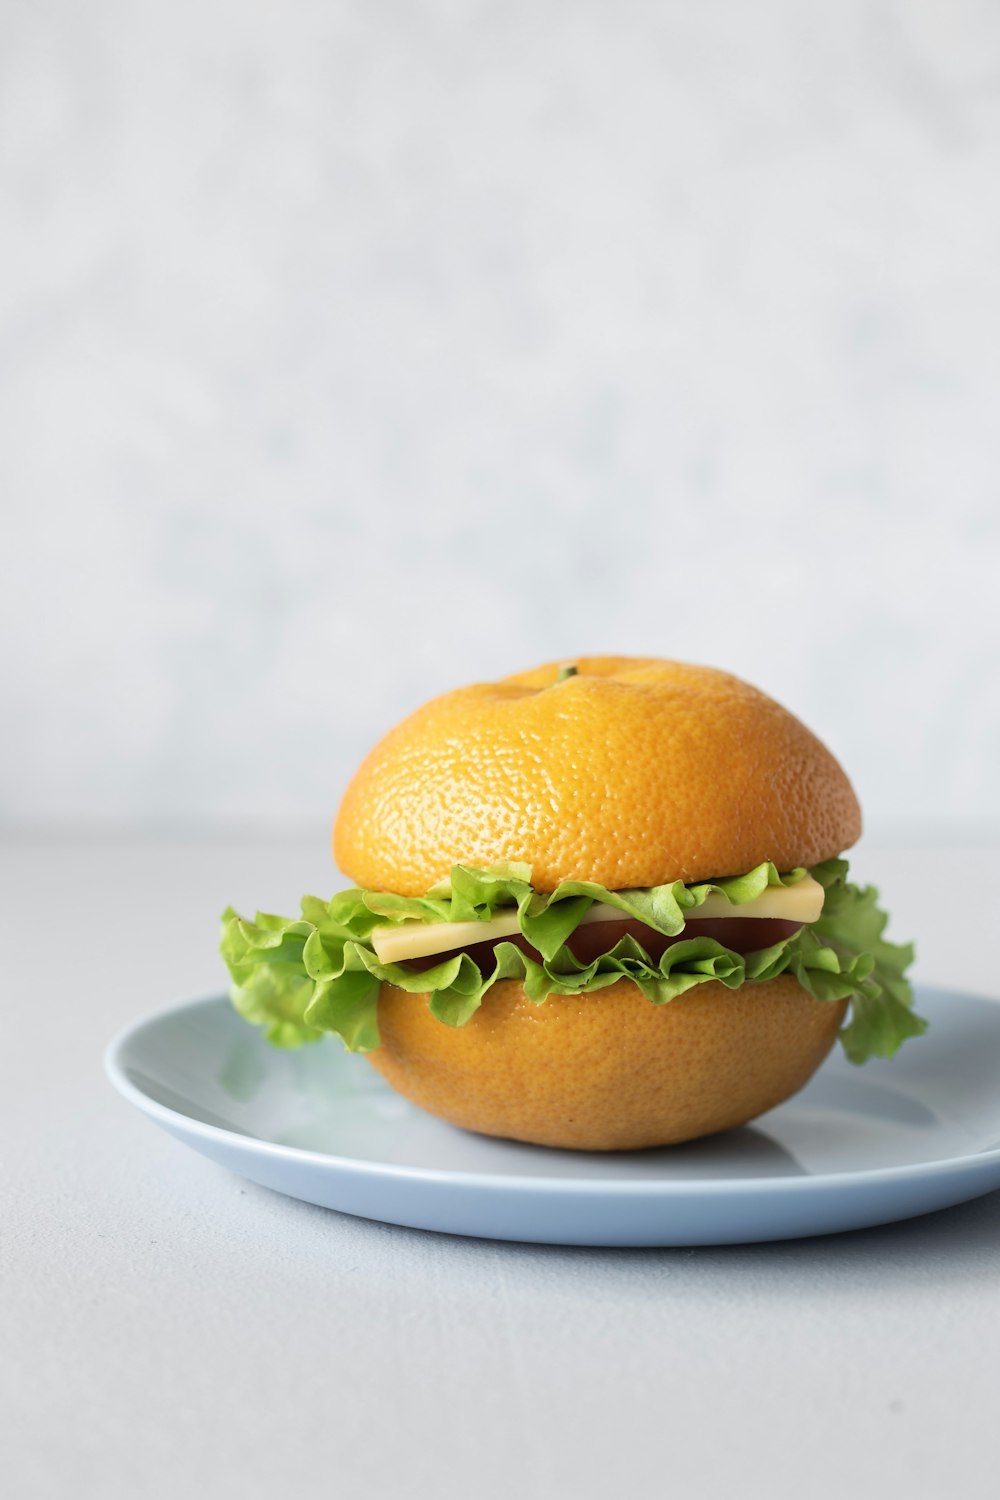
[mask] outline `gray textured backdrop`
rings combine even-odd
[[[710,661],[748,675],[799,711],[843,757],[876,824],[1000,822],[1000,625],[1000,10],[992,3],[654,3],[417,4],[4,0],[0,9],[0,399],[3,535],[3,815],[5,822],[302,826],[325,822],[354,762],[386,725],[435,691],[580,650],[624,649]]]

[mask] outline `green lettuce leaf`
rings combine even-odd
[[[328,902],[307,895],[297,920],[260,913],[252,923],[230,909],[223,915],[222,953],[233,977],[233,1005],[277,1046],[294,1046],[333,1032],[350,1050],[365,1051],[378,1047],[377,1002],[382,982],[429,996],[430,1011],[445,1025],[465,1025],[497,980],[516,978],[536,1004],[553,994],[589,993],[628,977],[652,1003],[662,1004],[711,979],[734,988],[789,972],[818,1000],[851,1000],[850,1020],[840,1034],[847,1055],[853,1062],[892,1055],[906,1037],[921,1034],[926,1024],[912,1012],[913,995],[904,976],[913,948],[887,943],[882,936],[887,918],[876,906],[877,892],[848,884],[845,860],[830,860],[811,871],[826,891],[821,920],[770,948],[743,956],[706,937],[684,938],[653,961],[636,940],[626,935],[611,951],[585,964],[574,957],[566,942],[595,900],[607,904],[668,936],[677,936],[710,892],[720,892],[736,907],[752,900],[770,885],[792,885],[806,874],[802,869],[783,874],[768,862],[741,876],[686,887],[682,882],[641,890],[610,891],[591,882],[565,882],[550,894],[533,891],[528,866],[510,864],[479,870],[458,865],[447,880],[420,899],[354,889],[341,892]],[[378,960],[370,941],[372,929],[387,923],[488,921],[501,909],[516,910],[520,931],[540,956],[541,963],[507,940],[496,943],[486,972],[466,953],[453,953],[424,970]]]
[[[846,1054],[852,1062],[861,1063],[872,1057],[891,1057],[906,1039],[924,1034],[928,1023],[913,1011],[913,991],[905,975],[914,958],[913,944],[892,944],[882,937],[889,917],[877,906],[878,892],[874,887],[859,888],[847,882],[848,861],[834,858],[811,871],[826,891],[821,920],[799,933],[800,946],[823,945],[836,956],[841,975],[853,973],[850,1019],[839,1035]]]

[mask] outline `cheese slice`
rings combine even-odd
[[[376,927],[371,934],[372,945],[380,962],[391,963],[437,954],[514,935],[520,931],[516,910],[509,909],[486,921],[450,923],[424,923],[413,921]],[[755,899],[741,905],[731,904],[722,892],[710,892],[702,906],[694,908],[685,926],[694,930],[698,921],[708,918],[777,919],[805,924],[817,921],[823,908],[824,888],[809,874],[791,887],[769,886]],[[599,921],[627,920],[627,914],[609,904],[595,903],[582,919],[581,925]]]

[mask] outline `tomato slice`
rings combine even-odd
[[[583,923],[569,936],[568,946],[579,962],[587,964],[612,949],[627,934],[635,939],[655,963],[667,949],[678,942],[697,937],[709,938],[738,953],[744,954],[766,948],[792,937],[803,924],[780,919],[748,918],[708,918],[689,921],[681,934],[673,937],[666,936],[636,920],[625,919]],[[520,933],[509,937],[475,944],[465,948],[407,961],[407,966],[416,971],[427,969],[462,951],[467,952],[484,973],[491,967],[493,951],[497,942],[511,942],[536,961],[541,962],[541,956]]]
[[[656,962],[670,946],[697,937],[709,938],[736,952],[743,954],[765,948],[792,936],[803,924],[779,919],[743,918],[706,918],[688,922],[683,932],[675,937],[668,937],[637,921],[631,920],[586,923],[577,928],[568,940],[568,946],[580,962],[589,963],[601,954],[609,951],[626,935],[632,936]]]

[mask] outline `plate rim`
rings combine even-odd
[[[944,1175],[962,1175],[1000,1164],[1000,1145],[960,1155],[889,1166],[786,1176],[638,1179],[616,1181],[614,1177],[523,1176],[513,1172],[495,1172],[416,1166],[338,1155],[280,1143],[203,1121],[161,1103],[129,1079],[122,1058],[139,1034],[178,1014],[232,1003],[223,991],[164,1006],[118,1029],[103,1053],[103,1069],[111,1085],[126,1101],[172,1132],[176,1121],[183,1132],[273,1159],[332,1169],[345,1174],[407,1182],[545,1195],[645,1198],[704,1197],[758,1195],[764,1190],[784,1196],[821,1193],[849,1186],[888,1184]],[[1000,1003],[989,997],[938,985],[916,985],[917,991],[936,992],[997,1009]],[[613,1162],[616,1153],[600,1153]]]

